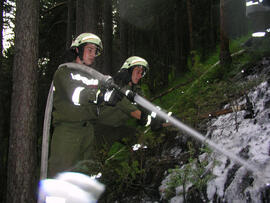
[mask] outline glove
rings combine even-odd
[[[109,105],[110,106],[114,106],[119,102],[122,100],[123,96],[121,93],[114,89],[110,90],[107,90],[105,91],[103,99],[104,99],[105,104]]]
[[[150,124],[152,132],[153,131],[157,131],[164,127],[164,126],[168,126],[169,121],[167,120],[162,119],[156,116],[157,117],[153,118]],[[169,116],[172,116],[172,112],[167,112],[168,117]]]
[[[142,126],[146,126],[147,124],[148,118],[148,114],[146,112],[142,111],[141,112],[141,116],[139,120],[137,120],[137,123]]]
[[[119,70],[113,78],[114,82],[121,87],[123,87],[127,85],[128,85],[128,84],[131,80],[131,75],[128,70],[129,69],[122,69],[120,70]]]
[[[125,94],[129,101],[134,102],[134,98],[136,95],[136,93],[130,90],[126,90],[125,93]]]
[[[152,131],[156,131],[160,130],[163,126],[164,123],[168,123],[168,120],[165,121],[165,120],[158,117],[157,116],[155,112],[152,112],[151,115],[146,114],[148,113],[142,112],[141,113],[141,117],[139,121],[138,119],[138,124],[143,126],[147,126],[146,127],[150,125]],[[171,116],[172,114],[172,112],[167,112],[168,116]],[[157,106],[157,108],[158,108],[160,109],[161,108]]]
[[[156,131],[160,130],[163,126],[162,127],[163,121],[163,119],[161,119],[155,115],[157,114],[153,112],[152,111],[151,115],[150,115],[145,112],[141,112],[141,117],[139,121],[138,119],[138,124],[146,127],[150,125],[152,131]]]
[[[158,117],[154,117],[156,118],[152,118],[150,125],[152,131],[158,131],[163,127],[162,123],[163,125],[163,120]]]

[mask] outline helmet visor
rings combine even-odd
[[[146,74],[147,72],[147,68],[144,66],[140,65],[138,66],[139,65],[133,67],[138,67],[142,69],[141,77],[143,78]]]

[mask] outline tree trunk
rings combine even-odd
[[[84,17],[83,15],[84,21],[83,28],[83,32],[89,32],[97,34],[97,27],[98,17],[97,0],[84,0]]]
[[[210,46],[212,49],[215,45],[215,32],[214,28],[215,30],[214,19],[213,4],[213,0],[210,0],[209,7],[209,22],[210,26],[208,27],[210,27],[209,34],[210,35],[209,37],[210,41],[209,39]]]
[[[194,50],[193,33],[193,27],[192,10],[192,5],[191,7],[192,3],[191,0],[187,0],[187,8],[188,20],[189,36],[189,46],[191,61],[191,66],[193,67],[195,63],[195,55]]]
[[[127,25],[125,19],[125,12],[127,3],[125,2],[128,0],[119,0],[119,5],[120,21],[119,25],[120,29],[120,58],[121,62],[123,62],[127,59],[128,55],[127,56],[128,50],[128,45],[127,47],[128,41],[128,30]]]
[[[84,18],[84,0],[77,0],[76,9],[76,36],[77,36],[83,32]]]
[[[38,37],[39,1],[35,0],[17,0],[16,3],[15,42],[15,53],[13,65],[13,87],[11,109],[9,149],[8,160],[7,198],[7,202],[12,203],[32,203],[36,202],[37,177],[36,164],[36,122],[37,100],[37,69],[38,47]]]
[[[236,39],[240,37],[244,34],[244,32],[246,21],[246,1],[242,0],[235,0],[233,1],[226,1],[225,4],[225,11],[227,12],[224,12],[225,18],[225,26],[227,33],[227,37],[228,35],[230,39]]]
[[[241,35],[243,35],[247,34],[248,29],[247,28],[247,24],[246,9],[246,1],[242,0],[241,2],[242,8],[242,13],[243,23],[241,25],[241,31],[242,31]]]
[[[241,36],[247,34],[247,27],[246,10],[246,1],[242,0],[238,0],[237,3],[238,3],[237,6],[238,6],[240,11],[239,12],[239,18],[238,23],[239,21],[238,26],[239,24],[238,32],[238,36]]]
[[[189,40],[190,50],[192,51],[194,49],[193,40],[193,31],[192,16],[192,10],[191,3],[190,1],[192,0],[187,0],[187,7],[188,19],[189,35]]]
[[[169,70],[170,72],[169,63],[169,55],[168,50],[170,50],[169,43],[170,45],[168,35],[164,32],[162,32],[162,41],[160,38],[161,50],[160,49],[162,57],[163,55],[162,66],[160,67],[164,66],[167,68],[163,68],[161,74],[162,81],[162,86],[167,86],[169,81],[168,80]],[[162,26],[161,27],[166,29],[164,30],[168,30],[169,29],[167,24],[165,20],[166,19],[161,18],[159,21]]]
[[[73,32],[74,28],[73,30],[74,13],[74,0],[68,0],[67,5],[68,14],[67,15],[67,25],[66,42],[66,49],[67,51],[70,47],[72,42],[72,35],[76,33]]]
[[[76,35],[78,35],[84,32],[90,32],[96,34],[97,34],[98,14],[98,5],[96,0],[77,0],[76,9]]]
[[[4,111],[5,113],[4,107],[5,107],[4,103],[4,99],[5,98],[1,97],[0,102],[0,183],[1,187],[0,192],[0,202],[5,202],[6,186],[6,164],[7,148],[5,139],[4,126],[6,117]],[[3,69],[3,53],[2,55],[3,47],[3,34],[2,36],[3,29],[3,12],[4,0],[1,0],[0,3],[0,14],[1,12],[0,21],[0,31],[1,40],[0,47],[1,51],[0,56],[0,76],[2,79]],[[2,83],[1,81],[0,91],[2,92],[5,89],[2,87]]]
[[[135,38],[136,32],[136,30],[134,25],[130,24],[128,27],[128,46],[127,44],[128,50],[128,56],[133,55],[135,54],[133,53],[136,53],[137,44],[141,44],[140,43],[139,39],[137,39]],[[137,43],[134,43],[135,42]]]
[[[105,0],[104,3],[104,8],[103,12],[104,20],[104,32],[103,39],[104,43],[103,66],[103,71],[101,71],[105,74],[109,74],[110,76],[113,72],[112,67],[112,35],[113,37],[112,30],[112,1],[110,0]]]
[[[1,0],[0,3],[0,13],[1,11],[0,24],[1,31],[0,35],[1,39],[0,48],[1,52],[0,71],[2,68],[2,60],[3,54],[2,56],[3,46],[3,33],[2,35],[3,29],[3,9],[5,0]]]
[[[179,8],[180,10],[178,0],[175,0],[174,11],[174,43],[174,62],[176,69],[176,70],[180,70],[177,72],[181,72],[180,63],[181,58],[180,57],[180,43],[179,36],[182,34],[179,32],[180,24],[179,12]]]
[[[229,39],[227,35],[227,31],[225,26],[226,20],[225,11],[225,7],[224,0],[220,0],[220,63],[222,66],[226,66],[231,64],[232,60],[230,53],[229,46]]]

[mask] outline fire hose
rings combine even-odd
[[[260,172],[262,171],[256,164],[250,163],[246,161],[234,154],[226,150],[221,146],[213,142],[192,128],[173,117],[168,115],[167,113],[136,93],[129,90],[122,89],[114,83],[112,77],[104,75],[90,67],[82,65],[75,63],[66,63],[59,66],[67,66],[67,68],[75,69],[79,70],[88,74],[92,77],[99,80],[101,84],[107,87],[112,87],[119,91],[130,99],[134,100],[138,104],[147,110],[151,112],[155,112],[160,118],[167,121],[180,130],[182,130],[192,137],[200,141],[201,143],[206,144],[213,150],[224,155],[240,164],[247,169],[257,175],[266,177],[265,176],[266,173]],[[48,96],[46,109],[45,112],[44,124],[43,133],[42,148],[41,163],[40,180],[47,178],[47,173],[49,142],[49,137],[51,117],[52,107],[53,93],[53,84],[52,82]]]

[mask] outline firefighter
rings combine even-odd
[[[53,82],[54,86],[53,113],[53,132],[50,150],[48,173],[49,177],[51,177],[62,171],[76,171],[73,166],[80,161],[93,159],[94,154],[93,150],[94,136],[93,122],[97,119],[96,108],[97,92],[100,87],[99,81],[82,72],[79,70],[67,68],[65,65],[60,65],[54,75]],[[82,33],[71,43],[71,50],[74,55],[74,63],[83,64],[87,66],[93,65],[96,57],[99,56],[102,50],[102,44],[101,40],[97,35],[90,33]]]
[[[129,144],[134,144],[135,138],[136,128],[126,125],[126,121],[131,117],[137,120],[138,124],[146,126],[151,125],[152,130],[160,129],[162,125],[161,121],[154,119],[145,112],[137,107],[139,106],[132,103],[125,97],[114,106],[105,106],[100,108],[100,113],[99,117],[98,122],[95,126],[95,132],[99,145],[104,145],[109,148],[115,141],[120,141],[123,137],[128,138],[132,142]],[[114,81],[119,87],[129,89],[140,94],[139,82],[146,74],[149,70],[149,66],[147,61],[140,57],[136,56],[132,56],[127,59],[119,70],[114,77]]]

